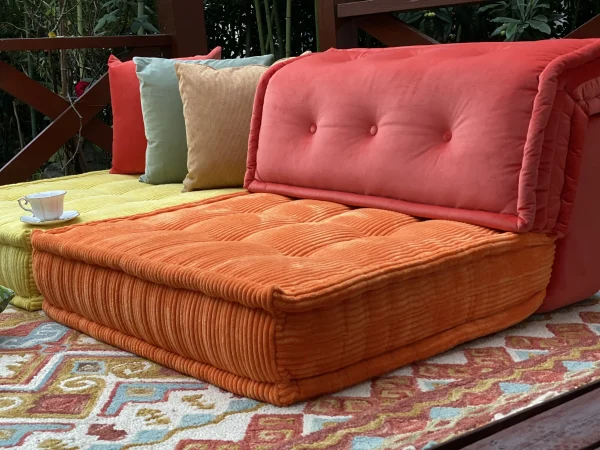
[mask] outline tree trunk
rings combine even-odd
[[[271,18],[269,2],[268,0],[264,0],[265,8],[265,14],[267,26],[267,39],[266,46],[268,46],[272,55],[275,53],[274,48],[273,36],[273,32]]]
[[[19,117],[17,107],[17,101],[13,99],[13,109],[16,122],[17,128],[20,144],[21,151],[24,147],[24,141],[23,134],[21,129]]]
[[[59,50],[60,54],[60,63],[61,85],[61,96],[65,98],[69,97],[69,84],[67,62],[67,57],[66,50]],[[66,30],[65,25],[66,0],[63,0],[62,5],[59,11],[59,36],[64,36]]]
[[[316,47],[316,51],[318,52],[320,48],[319,29],[319,6],[318,4],[319,0],[315,0],[314,5],[315,25],[315,31]]]
[[[36,110],[32,107],[30,107],[30,120],[31,134],[33,140],[37,135],[37,114]],[[27,75],[33,80],[35,75],[34,68],[33,58],[30,51],[27,51]],[[29,38],[31,37],[31,30],[32,26],[27,7],[25,7],[24,16],[24,21],[26,33],[26,37]]]
[[[262,20],[260,6],[260,0],[254,0],[254,3],[257,23],[259,39],[260,47],[261,51],[261,55],[265,55],[266,53],[266,49],[263,31],[262,24]]]
[[[78,36],[84,36],[84,26],[83,13],[82,0],[78,0],[76,5],[77,9],[77,24]],[[84,79],[84,68],[85,62],[84,53],[84,49],[79,49],[78,55],[79,65],[79,75],[80,79]]]
[[[276,31],[278,46],[278,58],[282,55],[284,50],[283,39],[280,22],[280,18],[278,8],[278,4],[279,0],[274,0],[273,5],[272,18],[274,22]]]
[[[140,21],[140,27],[137,34],[139,35],[143,35],[145,34],[145,30],[143,26],[141,26],[142,22],[141,18],[144,14],[145,4],[144,0],[138,0],[137,4],[138,6],[138,12],[137,16]]]
[[[250,55],[252,43],[252,38],[251,31],[252,21],[250,12],[247,16],[246,30],[245,37],[245,57],[249,57]]]
[[[292,0],[287,0],[286,15],[286,57],[290,57],[291,55],[291,24],[292,4]]]

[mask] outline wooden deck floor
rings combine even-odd
[[[480,450],[488,449],[503,450],[583,450],[600,448],[600,380],[591,384],[557,397],[454,439],[436,447],[436,450],[452,450],[457,449]]]

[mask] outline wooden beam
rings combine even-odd
[[[159,35],[133,36],[103,36],[81,37],[34,38],[0,39],[0,51],[22,51],[45,50],[92,48],[153,47],[169,47],[172,43],[172,36],[168,35],[160,34]]]
[[[62,145],[79,132],[80,128],[84,127],[110,102],[108,75],[106,74],[88,89],[85,94],[75,102],[75,108],[70,106],[23,149],[7,163],[4,167],[0,168],[0,186],[24,181],[28,178],[50,158]]]
[[[600,379],[589,384],[557,396],[549,400],[535,405],[479,428],[473,430],[443,443],[436,447],[436,450],[455,450],[468,448],[472,449],[478,448],[476,443],[486,440],[491,437],[500,435],[504,430],[515,429],[521,424],[530,424],[524,428],[528,429],[536,418],[542,418],[544,414],[564,407],[570,408],[566,405],[579,405],[573,410],[576,411],[586,403],[585,399],[588,395],[592,395],[597,407],[596,412],[591,415],[597,419],[600,415],[600,397]],[[541,440],[542,445],[536,446],[518,446],[506,445],[505,449],[522,448],[538,448],[549,449],[554,447],[545,446]],[[585,426],[578,429],[583,436],[586,429],[597,431],[600,427],[592,428]],[[599,448],[596,446],[582,447],[566,445],[562,448]],[[496,448],[498,443],[504,440],[496,440],[496,445],[489,445],[483,448]],[[547,438],[548,434],[544,433],[539,436],[540,439]],[[565,420],[570,417],[562,415]],[[553,425],[561,425],[559,421]],[[580,400],[585,400],[580,404]]]
[[[571,449],[591,449],[600,447],[600,391],[596,390],[583,396],[545,412],[524,422],[495,434],[465,448],[469,450],[481,450],[494,448],[496,443],[501,442],[503,448],[511,449],[539,448],[548,450]]]
[[[19,100],[31,106],[52,119],[56,118],[61,114],[70,106],[69,102],[58,95],[50,91],[40,84],[33,80],[23,73],[4,62],[0,60],[0,89],[8,93]],[[112,128],[106,124],[97,119],[92,119],[82,130],[82,135],[87,139],[99,146],[109,153],[112,151]]]
[[[37,170],[66,142],[81,131],[83,135],[93,142],[103,142],[102,147],[108,151],[112,151],[112,133],[107,133],[107,128],[94,118],[110,101],[108,74],[104,74],[101,78],[88,89],[73,105],[69,103],[67,108],[57,116],[55,120],[6,164],[0,168],[0,186],[27,180]],[[154,47],[143,47],[145,48],[134,49],[121,60],[127,60],[135,56],[157,56],[160,52],[160,48]],[[45,106],[49,112],[56,112],[55,106]],[[26,96],[30,102],[38,102],[30,96]]]
[[[362,0],[360,1],[340,3],[337,8],[337,16],[340,18],[361,16],[386,12],[392,12],[414,10],[441,7],[474,3],[484,3],[492,0]]]
[[[183,57],[206,54],[208,53],[208,48],[205,25],[203,0],[157,0],[157,11],[159,19],[159,27],[162,33],[168,34],[173,37],[172,53],[171,57]]]
[[[593,38],[600,38],[600,14],[599,14],[566,36],[566,38],[574,38],[578,39]]]
[[[337,6],[342,0],[319,0],[317,6],[319,9],[318,13],[319,51],[324,51],[330,48],[353,48],[358,46],[358,35],[356,26],[350,19],[339,19],[337,15]]]
[[[400,20],[388,13],[371,15],[355,18],[353,21],[356,25],[386,45],[392,47],[403,46],[424,45],[437,44],[437,41],[416,29],[404,23]]]

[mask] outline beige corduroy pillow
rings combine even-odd
[[[263,66],[249,66],[226,68],[217,70],[205,65],[176,64],[176,71],[178,78],[185,119],[188,151],[188,173],[184,181],[184,191],[242,186],[245,174],[248,139],[255,92],[260,78],[267,68]]]

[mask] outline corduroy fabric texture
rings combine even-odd
[[[33,278],[32,271],[30,235],[35,228],[19,221],[20,216],[29,215],[17,205],[17,199],[24,195],[36,192],[59,189],[68,190],[65,200],[65,210],[79,210],[80,216],[66,225],[114,217],[120,217],[154,210],[179,204],[193,202],[218,195],[241,191],[240,189],[211,190],[181,194],[181,184],[175,184],[152,186],[139,182],[139,176],[110,174],[106,170],[79,175],[10,185],[0,187],[0,266],[0,284],[12,289],[17,295],[11,302],[16,306],[30,310],[41,310],[42,298]],[[44,231],[61,225],[38,227]]]
[[[354,209],[338,204],[314,200],[294,200],[273,194],[249,194],[125,218],[33,234],[35,277],[46,299],[43,309],[54,319],[110,343],[242,395],[281,405],[337,390],[519,322],[538,308],[546,292],[554,256],[554,239],[545,235],[502,232],[463,223],[437,220],[423,221],[401,213],[372,209]]]
[[[179,90],[179,84],[175,70],[175,64],[193,64],[208,65],[218,70],[226,68],[254,65],[271,66],[274,60],[273,54],[243,58],[238,58],[221,60],[185,61],[178,61],[159,58],[135,57],[136,72],[140,83],[141,103],[146,136],[148,143],[146,150],[146,164],[145,173],[139,178],[144,182],[151,184],[180,183],[184,180],[187,174],[187,146],[185,121],[183,113],[183,107]]]
[[[111,173],[118,174],[143,174],[145,169],[145,156],[147,144],[141,106],[140,87],[136,72],[135,64],[132,60],[123,62],[113,55],[108,59],[108,74],[110,83],[111,103],[113,118],[113,136]],[[182,60],[215,59],[220,59],[222,47],[217,47],[204,56],[197,56],[186,58],[178,58]]]
[[[244,182],[249,131],[255,92],[260,78],[268,68],[264,66],[249,66],[228,68],[217,70],[207,65],[175,64],[184,114],[188,149],[187,158],[188,173],[183,182],[185,191],[226,187],[241,187]]]

